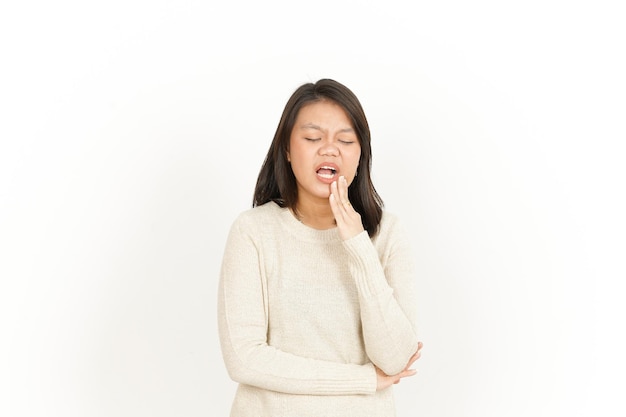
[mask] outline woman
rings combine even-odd
[[[421,346],[414,329],[414,302],[411,291],[413,276],[410,250],[396,218],[382,209],[382,202],[370,179],[371,152],[369,127],[359,100],[347,87],[333,80],[323,79],[314,84],[304,84],[296,90],[287,103],[257,181],[252,209],[242,213],[233,224],[226,245],[221,272],[218,304],[219,328],[222,351],[229,376],[239,383],[230,417],[395,416],[391,385],[416,373],[409,367],[419,358]]]

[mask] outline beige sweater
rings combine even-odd
[[[418,345],[414,324],[413,273],[410,248],[395,217],[385,211],[379,233],[371,240],[366,231],[346,241],[341,241],[337,229],[315,230],[297,221],[289,210],[271,202],[242,213],[233,224],[226,245],[221,272],[218,301],[218,322],[222,352],[229,376],[239,383],[230,417],[390,417],[395,415],[392,388],[377,392],[374,364],[390,375],[401,372]]]

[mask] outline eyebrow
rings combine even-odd
[[[319,126],[313,123],[308,123],[301,125],[300,129],[312,129],[322,131],[324,130]],[[350,127],[349,128],[345,128],[340,130],[339,133],[354,133],[354,129]]]

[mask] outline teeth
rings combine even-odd
[[[322,166],[318,169],[317,174],[322,178],[327,179],[331,179],[335,177],[338,171],[334,168],[329,166]]]

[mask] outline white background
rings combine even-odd
[[[624,15],[613,1],[473,1],[401,2],[333,1],[299,2],[122,1],[92,2],[63,0],[54,2],[4,2],[0,9],[0,416],[152,417],[227,416],[235,387],[223,367],[216,330],[216,286],[225,236],[235,215],[250,207],[254,183],[287,98],[299,84],[328,77],[348,85],[363,102],[373,134],[373,178],[388,208],[400,216],[413,236],[417,266],[419,328],[424,347],[418,375],[397,386],[398,416],[623,416],[625,358],[623,293],[625,240],[624,161],[626,76]]]

